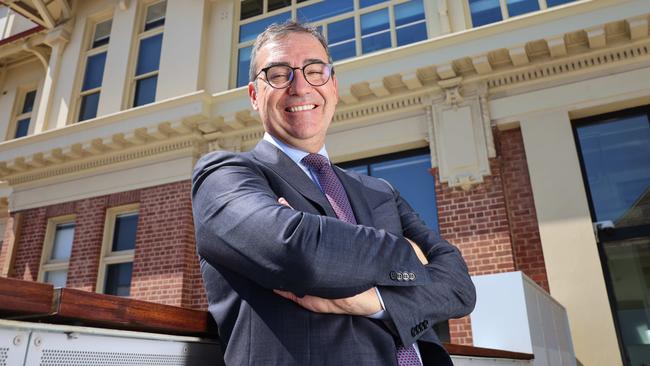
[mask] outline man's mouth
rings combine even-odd
[[[285,111],[292,112],[297,112],[315,109],[317,106],[313,104],[306,104],[308,105],[294,106],[293,106],[285,108]]]

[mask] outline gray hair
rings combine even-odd
[[[270,41],[282,39],[293,33],[305,33],[311,35],[319,41],[323,47],[327,55],[329,64],[333,63],[327,43],[327,42],[317,28],[310,25],[301,23],[293,20],[288,20],[285,22],[280,24],[276,23],[272,24],[261,33],[257,37],[251,52],[249,72],[249,80],[253,82],[257,74],[256,55],[259,49],[263,47],[266,43]]]

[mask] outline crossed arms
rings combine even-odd
[[[248,158],[235,154],[218,153],[206,155],[193,174],[193,208],[197,233],[197,248],[200,256],[210,263],[217,264],[248,278],[267,289],[285,291],[280,293],[289,297],[313,299],[319,306],[328,302],[323,299],[344,299],[327,303],[328,307],[313,309],[319,311],[366,315],[377,307],[354,307],[373,300],[364,295],[378,285],[386,308],[405,344],[412,344],[419,336],[410,331],[412,325],[425,320],[432,325],[440,321],[465,315],[473,308],[475,294],[464,263],[457,249],[441,239],[425,225],[402,198],[387,187],[383,188],[388,198],[394,200],[403,231],[402,235],[396,235],[376,228],[345,223],[337,219],[295,210],[280,203],[260,168]],[[389,272],[413,272],[415,280],[397,282],[389,277]],[[405,237],[411,238],[420,247],[429,264],[424,265]]]

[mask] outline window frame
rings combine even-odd
[[[33,118],[37,109],[40,95],[40,91],[35,84],[29,84],[18,87],[15,95],[14,104],[10,121],[5,140],[12,140],[16,139],[16,134],[18,126],[18,121],[28,118],[30,120],[27,135],[18,138],[26,137],[33,135],[35,126]],[[30,112],[22,113],[26,99],[26,95],[33,91],[35,92],[34,104]]]
[[[329,42],[326,25],[350,18],[354,18],[354,26],[355,56],[343,60],[333,61],[336,63],[398,47],[397,42],[397,27],[395,23],[395,16],[394,7],[412,0],[388,0],[384,2],[361,8],[359,4],[360,0],[353,0],[353,10],[314,22],[308,23],[316,28],[320,27],[325,40]],[[298,9],[318,3],[325,0],[309,0],[299,3],[295,0],[291,0],[291,5],[267,12],[268,0],[263,0],[263,13],[240,21],[241,11],[241,1],[237,1],[235,8],[231,42],[233,46],[231,50],[231,61],[229,85],[233,88],[238,88],[243,86],[237,86],[237,75],[239,64],[239,51],[254,44],[254,39],[239,43],[240,26],[251,23],[287,12],[291,12],[290,19],[297,19]],[[361,16],[384,8],[388,8],[388,18],[391,43],[390,47],[364,54],[362,51]],[[433,11],[428,4],[429,0],[423,0],[424,20],[427,31],[427,40],[433,36]]]
[[[508,0],[498,0],[500,5],[502,20],[495,22],[486,24],[479,26],[474,26],[472,19],[471,8],[469,4],[469,0],[463,1],[463,6],[465,14],[465,21],[467,25],[467,29],[471,29],[501,22],[507,20],[511,18],[523,16],[537,12],[545,11],[549,8],[547,4],[547,0],[537,0],[539,5],[540,9],[535,11],[518,15],[511,17],[509,14],[507,3]],[[578,0],[570,0],[570,2],[574,2]],[[557,5],[560,6],[567,4]],[[553,6],[554,9],[557,6]]]
[[[113,28],[111,24],[111,31],[109,34],[109,42],[103,45],[93,48],[92,47],[97,25],[113,19],[112,13],[106,13],[89,18],[86,25],[85,36],[83,41],[84,49],[81,53],[78,65],[80,66],[75,84],[75,88],[74,105],[69,119],[70,123],[76,123],[90,120],[91,119],[80,120],[80,114],[83,99],[85,96],[99,92],[101,97],[101,91],[103,83],[98,87],[84,91],[82,90],[89,58],[104,52],[106,53],[106,60],[108,60],[108,49],[110,45],[110,39]],[[102,80],[106,70],[106,63],[102,75]],[[100,102],[98,100],[98,108]]]
[[[71,215],[66,215],[49,218],[47,224],[46,232],[39,265],[39,269],[37,279],[38,282],[45,282],[45,276],[47,272],[66,270],[67,273],[69,268],[70,257],[66,260],[50,260],[50,257],[54,248],[54,243],[56,236],[56,230],[58,225],[73,223],[75,224],[75,234],[76,232],[76,215],[70,214]],[[74,246],[74,237],[71,246]]]
[[[128,74],[127,92],[125,94],[125,99],[123,103],[125,109],[136,108],[134,101],[137,82],[140,80],[159,75],[160,67],[156,70],[140,75],[136,75],[139,52],[142,40],[160,34],[164,34],[165,24],[153,28],[145,31],[147,11],[151,6],[164,2],[168,0],[151,0],[141,2],[139,6],[135,31],[133,35],[131,51],[131,58],[129,63]],[[162,59],[162,43],[161,46],[161,52],[160,59]],[[154,97],[154,101],[148,104],[151,104],[156,102]],[[166,21],[166,9],[164,20]]]
[[[95,291],[98,293],[105,293],[105,276],[109,265],[134,262],[135,249],[124,250],[120,251],[113,251],[112,248],[116,220],[119,215],[136,213],[140,216],[140,208],[138,203],[108,208],[106,212],[101,252],[100,256],[98,273]],[[137,239],[137,229],[136,231],[136,241]],[[138,223],[140,218],[138,215]]]

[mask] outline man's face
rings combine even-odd
[[[333,117],[338,98],[337,83],[334,74],[326,84],[315,88],[307,82],[300,70],[295,70],[294,79],[288,88],[280,89],[275,89],[261,79],[265,77],[264,73],[259,74],[256,89],[252,82],[248,85],[249,94],[253,108],[258,111],[266,131],[275,137],[292,146],[313,153],[318,152],[324,144],[327,129]],[[305,33],[293,33],[281,39],[269,41],[257,51],[256,72],[273,64],[282,64],[294,67],[302,67],[307,64],[317,61],[328,63],[327,54],[318,40],[309,34]]]

